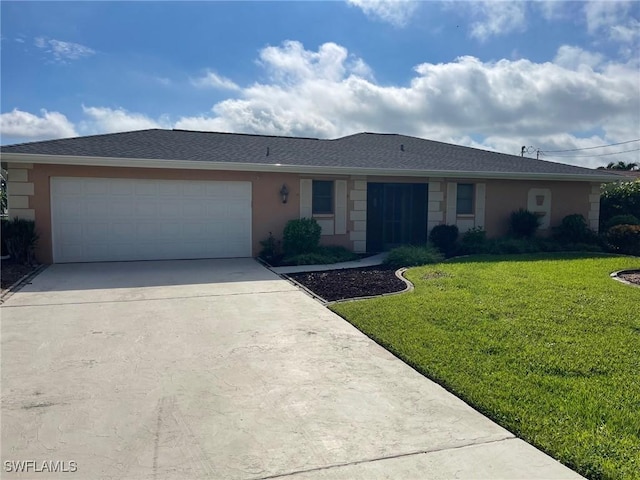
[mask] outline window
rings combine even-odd
[[[320,181],[314,180],[312,186],[312,214],[334,214],[333,201],[333,181]]]
[[[458,183],[457,188],[456,213],[460,215],[470,214],[474,213],[473,207],[474,207],[474,184],[462,184]]]

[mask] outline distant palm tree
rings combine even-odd
[[[7,196],[6,171],[0,168],[0,214],[3,215],[7,212]]]
[[[618,163],[613,162],[609,163],[606,167],[598,167],[598,169],[620,170],[629,171],[634,171],[640,169],[640,164],[636,163],[626,163],[622,161],[616,162]]]

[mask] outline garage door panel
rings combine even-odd
[[[83,185],[83,193],[91,195],[103,195],[108,194],[109,190],[109,186],[108,182],[104,179],[88,179]]]
[[[83,191],[83,184],[73,181],[75,179],[61,179],[52,186],[52,191],[54,194],[73,195],[82,195]]]
[[[90,223],[88,224],[82,225],[83,234],[82,239],[83,239],[83,243],[87,242],[88,244],[99,243],[108,243],[110,236],[110,227],[108,223]]]
[[[84,208],[86,208],[86,215],[91,218],[92,217],[97,218],[106,218],[109,214],[110,210],[107,204],[103,201],[89,201],[84,203]]]
[[[139,260],[251,256],[251,182],[189,181],[54,177],[51,181],[52,221],[54,262]]]
[[[183,189],[183,195],[188,196],[202,197],[206,195],[206,185],[202,182],[190,182],[184,184]]]
[[[137,218],[144,219],[148,217],[152,217],[153,218],[157,216],[158,203],[157,200],[139,200],[135,202],[135,207],[134,212]]]

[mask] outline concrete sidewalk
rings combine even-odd
[[[383,252],[372,256],[353,261],[343,262],[325,265],[302,265],[294,266],[272,267],[269,269],[278,274],[285,274],[305,272],[323,271],[354,268],[359,268],[379,265],[383,263],[387,255],[387,252]]]
[[[486,478],[497,479],[572,479],[581,477],[493,422],[392,355],[335,314],[251,259],[52,265],[31,282],[1,307],[2,478],[183,479],[410,479]],[[8,473],[5,465],[22,460],[76,462],[77,474]]]

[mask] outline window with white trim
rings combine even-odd
[[[470,184],[459,183],[457,186],[456,211],[456,214],[461,215],[469,215],[474,213],[474,184]]]
[[[312,214],[334,214],[334,181],[313,180],[312,187]]]

